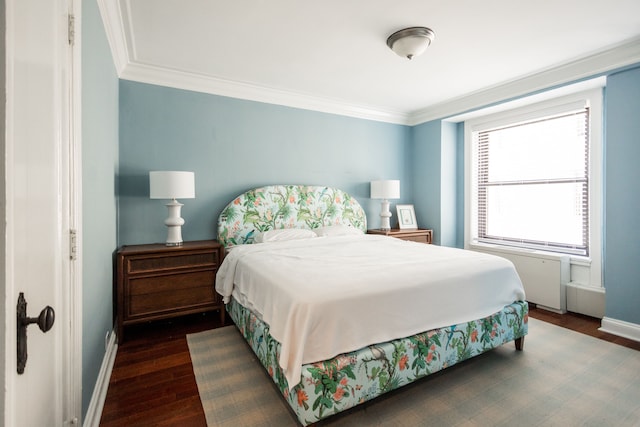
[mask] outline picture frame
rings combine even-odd
[[[414,205],[398,204],[396,207],[398,222],[399,229],[416,229],[418,228],[414,209]]]

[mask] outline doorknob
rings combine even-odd
[[[34,323],[37,323],[40,329],[45,333],[51,329],[55,320],[55,312],[53,308],[49,306],[45,307],[37,318],[33,318],[27,317],[27,303],[22,292],[20,292],[17,304],[17,370],[18,374],[23,374],[26,365],[27,357],[27,326]]]

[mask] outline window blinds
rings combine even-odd
[[[580,255],[588,255],[589,234],[589,111],[586,107],[579,110],[534,120],[476,132],[477,162],[477,200],[478,238],[479,242],[494,243]]]

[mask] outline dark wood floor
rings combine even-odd
[[[123,426],[201,426],[206,427],[206,423],[192,369],[186,338],[188,334],[221,326],[218,313],[188,316],[171,321],[157,322],[128,328],[125,342],[119,348],[111,378],[100,425],[104,427]],[[598,331],[601,320],[582,315],[570,313],[563,315],[556,314],[530,306],[530,317],[541,320],[640,351],[640,343]]]
[[[111,377],[100,425],[105,427],[122,426],[172,426],[207,427],[193,372],[186,338],[187,334],[203,331],[221,326],[218,312],[204,314],[192,315],[169,321],[159,321],[125,328],[125,340],[119,347]]]

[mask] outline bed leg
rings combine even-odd
[[[517,351],[521,351],[523,350],[524,342],[524,336],[516,339],[515,340],[515,347]]]

